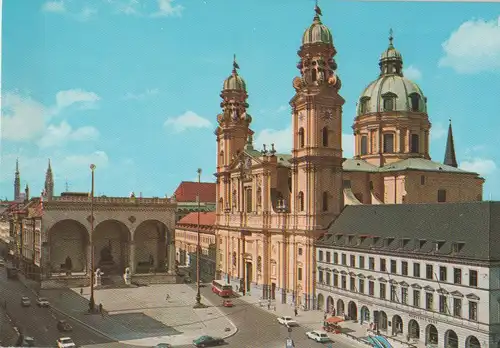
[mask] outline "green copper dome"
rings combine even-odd
[[[333,38],[331,33],[327,26],[324,25],[321,21],[318,13],[317,13],[310,27],[304,32],[302,40],[302,45],[308,44],[312,44],[321,43],[333,45]]]

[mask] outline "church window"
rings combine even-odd
[[[384,153],[393,153],[394,151],[394,134],[390,133],[388,133],[383,135],[383,146]]]
[[[383,95],[383,107],[384,111],[394,111],[395,105],[395,101],[396,95],[390,92]]]
[[[411,111],[416,112],[420,111],[420,97],[418,94],[414,93],[410,96],[411,104]]]
[[[328,211],[328,194],[327,192],[323,192],[322,201],[322,210],[324,211]]]
[[[322,142],[324,147],[327,147],[328,145],[328,128],[326,127],[325,126],[322,130]]]
[[[298,135],[299,148],[303,148],[305,143],[304,134],[304,128],[301,127],[299,130]]]
[[[438,202],[446,202],[446,190],[442,189],[439,189],[438,192]]]
[[[414,153],[419,153],[419,135],[417,134],[412,134],[411,137],[411,152]]]
[[[364,136],[361,136],[361,155],[366,155],[368,152],[368,140],[366,135],[362,135]]]
[[[369,112],[369,102],[370,98],[368,97],[364,97],[359,100],[360,105],[359,108],[359,112],[360,114],[364,114],[368,112]]]
[[[247,189],[246,192],[246,212],[248,213],[252,212],[252,189]]]
[[[302,191],[300,193],[299,191],[298,198],[298,205],[299,211],[304,211],[304,195]]]

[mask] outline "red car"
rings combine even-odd
[[[232,307],[234,306],[231,300],[224,300],[223,302],[223,306],[226,307]]]

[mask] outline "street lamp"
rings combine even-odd
[[[90,225],[91,223],[90,240],[91,253],[90,278],[90,288],[91,292],[89,304],[89,310],[92,314],[95,308],[94,289],[94,247],[93,243],[94,225],[94,174],[96,166],[93,164],[90,165],[91,173],[91,200],[90,204],[91,210]]]
[[[200,239],[200,213],[201,207],[200,203],[201,177],[202,169],[198,168],[197,172],[198,176],[198,193],[197,198],[198,202],[197,223],[197,238],[196,261],[196,281],[197,287],[196,302],[193,308],[203,308],[206,306],[201,303],[200,284],[200,259],[201,255],[200,250],[201,250]]]

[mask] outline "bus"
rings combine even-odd
[[[218,295],[222,297],[228,297],[232,295],[233,294],[232,290],[232,286],[228,284],[218,280],[213,280],[212,285],[212,291]]]

